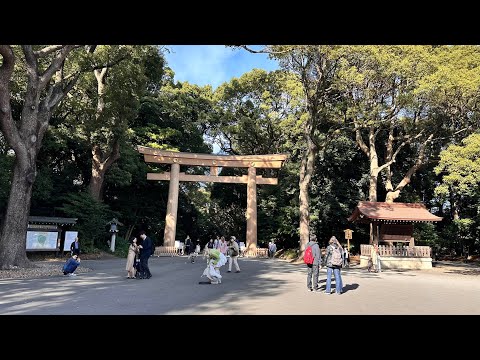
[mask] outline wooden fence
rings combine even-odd
[[[167,246],[157,246],[153,255],[158,257],[161,256],[169,256],[173,257],[175,256],[179,256],[178,251],[178,249],[173,246],[165,247]],[[266,248],[257,248],[255,252],[253,251],[249,251],[248,253],[245,251],[240,254],[240,256],[251,257],[263,258],[267,258],[268,256],[268,249]]]
[[[431,248],[428,246],[407,246],[399,245],[395,246],[383,245],[379,245],[379,252],[380,256],[393,257],[431,257]],[[360,244],[361,255],[366,256],[370,256],[371,252],[372,245],[366,244]]]

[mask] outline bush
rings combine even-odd
[[[84,192],[82,193],[78,193],[70,194],[65,197],[65,203],[63,207],[59,208],[66,216],[77,218],[76,230],[78,231],[83,253],[93,252],[96,246],[101,246],[107,230],[107,223],[112,217],[116,217],[117,214],[110,210],[109,206],[97,201],[91,197],[89,193]]]

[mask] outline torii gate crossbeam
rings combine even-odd
[[[169,189],[164,238],[164,246],[174,246],[176,231],[178,205],[179,181],[217,182],[226,183],[242,183],[247,184],[247,208],[246,212],[247,228],[246,238],[247,252],[255,251],[257,246],[257,208],[256,185],[278,185],[278,178],[265,178],[256,175],[256,168],[281,168],[288,155],[283,154],[261,155],[218,155],[165,151],[146,147],[138,146],[138,150],[144,157],[145,162],[171,164],[170,173],[147,173],[147,179],[169,181]],[[210,166],[210,175],[190,175],[180,172],[180,165],[201,166]],[[218,167],[239,167],[248,168],[248,175],[238,176],[218,176]]]

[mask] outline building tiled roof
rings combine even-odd
[[[70,224],[74,225],[78,219],[76,218],[55,217],[33,216],[29,216],[27,221],[31,224],[51,224],[66,225]]]
[[[434,215],[428,211],[424,204],[416,203],[397,203],[375,202],[360,201],[352,214],[348,219],[350,221],[359,221],[364,222],[370,220],[400,221],[407,222],[426,222],[441,221],[443,218]]]

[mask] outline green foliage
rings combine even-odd
[[[117,236],[115,240],[115,250],[114,255],[119,256],[117,257],[122,257],[126,258],[128,254],[129,245],[130,245],[129,241],[123,237]]]
[[[85,192],[81,193],[71,193],[65,197],[64,205],[58,209],[68,217],[78,218],[76,228],[79,233],[79,237],[82,242],[82,246],[86,252],[92,251],[95,246],[99,246],[107,240],[108,236],[108,229],[107,222],[118,215],[110,210],[108,205],[102,203],[95,200],[88,193]]]
[[[480,182],[480,133],[474,133],[462,140],[462,145],[458,145],[452,144],[445,150],[441,152],[439,164],[434,170],[437,175],[443,173],[442,182],[435,190],[436,195],[443,198],[447,198],[452,190],[456,194],[470,196],[478,190]]]
[[[435,225],[431,223],[419,223],[415,224],[413,236],[415,240],[415,244],[419,246],[428,246],[435,247],[439,245],[439,236]]]

